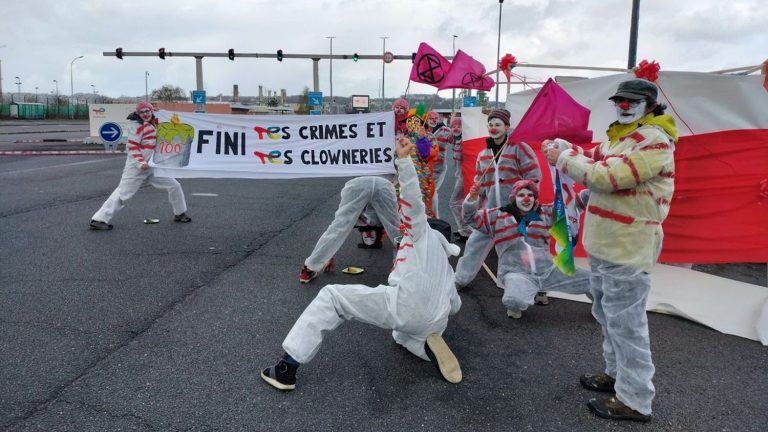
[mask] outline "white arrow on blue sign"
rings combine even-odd
[[[122,135],[122,131],[121,127],[117,124],[112,122],[106,122],[101,126],[99,130],[99,134],[102,139],[107,142],[114,142],[119,140]]]
[[[308,92],[308,105],[313,106],[322,106],[323,93],[321,92]]]
[[[206,95],[205,91],[194,90],[196,91],[192,91],[192,102],[195,104],[205,104],[206,102]]]

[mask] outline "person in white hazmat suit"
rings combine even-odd
[[[128,153],[120,183],[91,219],[89,227],[93,230],[111,230],[114,226],[109,223],[116,213],[122,209],[127,201],[137,192],[145,180],[158,189],[166,190],[174,213],[174,221],[184,223],[191,222],[191,218],[186,214],[187,208],[183,191],[179,182],[172,178],[154,176],[153,171],[148,162],[155,150],[157,138],[157,125],[158,121],[153,112],[155,108],[148,102],[139,102],[134,112],[128,118],[134,120],[140,124],[130,135],[126,147]]]
[[[486,140],[486,148],[477,155],[475,182],[480,186],[478,209],[502,207],[510,194],[512,186],[517,180],[526,179],[540,181],[541,171],[536,156],[528,144],[522,142],[503,145],[507,142],[510,125],[510,113],[504,109],[492,110],[488,117],[488,130],[490,135]],[[475,278],[487,256],[494,245],[492,236],[477,230],[473,230],[466,243],[463,255],[457,263],[455,276],[457,288],[463,288]]]
[[[473,229],[465,222],[462,213],[462,206],[465,198],[463,182],[462,163],[463,158],[462,153],[462,121],[460,116],[453,116],[450,121],[450,127],[452,134],[451,138],[455,180],[453,190],[449,202],[449,206],[458,230],[453,233],[454,240],[460,242],[466,242]]]
[[[538,201],[538,186],[533,180],[519,180],[514,184],[506,205],[498,208],[478,210],[479,185],[473,185],[463,205],[464,216],[468,224],[479,231],[492,237],[499,255],[498,274],[504,290],[502,301],[506,308],[508,317],[518,319],[522,317],[522,312],[533,304],[537,293],[544,291],[557,291],[572,294],[590,294],[590,272],[577,267],[575,276],[566,276],[554,264],[549,245],[551,236],[549,232],[554,220],[552,205],[540,205]]]
[[[351,179],[346,182],[341,192],[340,204],[332,222],[318,240],[311,254],[305,261],[300,274],[300,283],[308,283],[316,278],[321,269],[326,272],[333,271],[335,264],[334,257],[351,230],[356,227],[362,232],[362,248],[380,248],[382,244],[381,239],[385,230],[394,247],[399,236],[399,219],[397,211],[397,199],[393,183],[384,177],[364,176]]]
[[[285,353],[277,364],[262,371],[261,377],[272,386],[281,390],[294,390],[296,383],[296,373],[299,366],[312,360],[319,350],[325,332],[332,331],[347,320],[355,320],[391,330],[394,340],[416,356],[435,363],[443,377],[453,384],[462,380],[461,369],[457,360],[441,336],[447,326],[449,316],[457,313],[462,304],[454,285],[454,275],[447,255],[458,255],[459,247],[449,243],[447,239],[428,225],[417,176],[410,154],[416,147],[409,140],[401,138],[397,143],[396,160],[400,184],[399,210],[403,235],[387,285],[372,287],[361,285],[328,285],[324,287],[296,321],[282,344]]]
[[[601,326],[604,335],[602,347],[605,364],[604,372],[582,375],[579,382],[590,391],[615,392],[615,396],[603,399],[593,398],[587,402],[589,410],[599,417],[616,420],[650,421],[655,388],[652,381],[655,370],[651,356],[646,304],[651,287],[650,272],[660,255],[663,238],[662,224],[669,212],[674,188],[674,151],[677,140],[677,129],[673,117],[664,113],[666,106],[657,102],[658,90],[654,83],[641,79],[632,79],[620,83],[615,94],[609,98],[615,105],[617,121],[612,123],[606,132],[608,139],[588,152],[562,140],[558,143],[543,141],[542,150],[550,164],[556,165],[557,169],[589,187],[590,196],[584,223],[583,245],[588,255],[592,272],[591,288],[594,299],[592,313]]]

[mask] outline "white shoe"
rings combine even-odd
[[[522,316],[522,312],[518,310],[512,309],[507,309],[506,312],[508,317],[514,319],[520,319]]]
[[[442,375],[448,382],[456,384],[462,381],[462,374],[460,366],[457,359],[441,336],[436,334],[432,334],[427,337],[425,346],[428,356],[435,362]]]

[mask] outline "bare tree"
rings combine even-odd
[[[182,100],[186,100],[185,92],[182,88],[174,86],[169,84],[164,84],[161,88],[153,90],[151,94],[151,100],[158,100],[164,102],[173,102]]]

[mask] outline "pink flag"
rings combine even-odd
[[[571,142],[580,144],[592,142],[592,131],[588,130],[590,110],[579,104],[552,79],[550,78],[539,91],[517,126],[509,137],[509,143],[524,141],[542,141],[546,139],[561,138]]]
[[[448,71],[451,67],[451,63],[429,45],[423,42],[420,44],[414,60],[410,75],[410,80],[438,87],[444,80]]]
[[[450,69],[441,84],[437,86],[440,90],[456,88],[469,89],[475,89],[485,91],[490,90],[495,84],[493,79],[485,75],[485,68],[481,63],[461,50],[458,50],[451,65]]]

